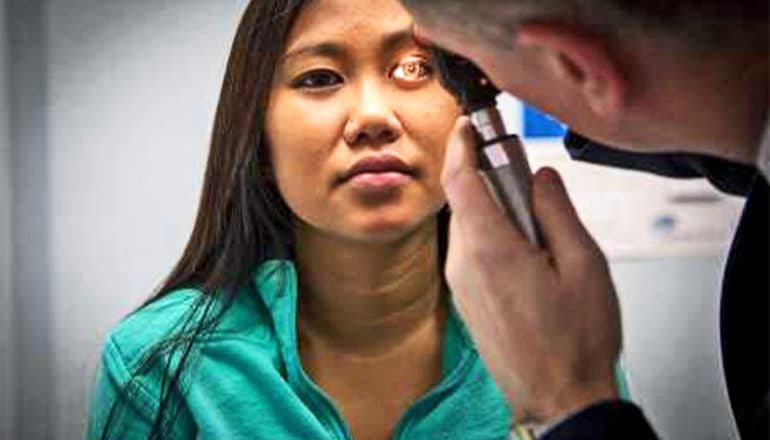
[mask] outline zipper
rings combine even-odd
[[[292,273],[288,280],[288,285],[284,287],[288,294],[283,296],[281,307],[289,307],[288,313],[279,313],[279,316],[288,316],[282,323],[284,330],[283,334],[288,336],[288,340],[282,343],[282,351],[287,363],[287,370],[290,382],[300,393],[300,397],[309,405],[311,410],[334,440],[353,440],[351,430],[331,399],[324,391],[313,382],[302,367],[297,345],[296,322],[296,316],[298,296],[298,287],[296,283],[296,274]],[[421,408],[458,385],[467,375],[467,371],[471,368],[475,349],[465,351],[456,367],[435,387],[416,401],[404,414],[396,426],[392,440],[405,440],[409,429],[420,413]],[[453,305],[450,304],[447,325],[453,325],[450,321],[459,318]],[[470,340],[464,327],[457,328],[463,341]]]
[[[463,356],[459,364],[441,383],[419,399],[406,411],[394,430],[393,440],[406,440],[409,429],[419,413],[421,408],[458,385],[467,375],[467,371],[472,365],[472,352],[466,352]]]
[[[409,429],[420,412],[422,407],[427,405],[432,401],[460,384],[462,380],[466,378],[469,370],[473,364],[474,355],[476,355],[476,351],[470,343],[470,338],[465,329],[454,305],[450,298],[448,305],[447,331],[445,331],[445,344],[448,339],[451,331],[449,326],[455,326],[453,331],[457,332],[457,336],[465,347],[457,364],[453,370],[434,388],[415,402],[404,414],[394,430],[393,440],[406,440]]]
[[[292,279],[291,293],[284,297],[284,307],[290,307],[287,314],[289,318],[284,322],[285,334],[289,337],[284,346],[284,355],[288,363],[289,378],[300,393],[300,397],[311,407],[311,411],[320,421],[333,440],[353,440],[352,433],[331,399],[309,377],[302,366],[298,351],[296,329],[297,291],[296,279]]]

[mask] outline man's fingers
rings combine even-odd
[[[526,240],[520,232],[515,229],[503,212],[496,204],[488,191],[487,187],[477,168],[477,142],[476,134],[467,117],[463,116],[459,118],[449,138],[441,179],[447,198],[461,230],[470,243],[481,248],[499,246],[501,238],[515,245],[525,244]],[[504,238],[500,236],[501,232],[505,234]]]
[[[561,178],[557,172],[550,168],[542,168],[533,178],[533,209],[547,246],[554,256],[557,262],[571,260],[588,252],[593,252],[598,249],[592,237],[582,224],[570,199]]]
[[[452,213],[450,217],[449,228],[449,232],[448,236],[449,240],[446,261],[445,275],[448,282],[452,288],[460,287],[456,284],[461,278],[461,264],[463,256],[462,243],[462,239],[457,222],[456,216]]]

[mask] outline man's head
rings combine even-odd
[[[601,141],[642,150],[691,150],[746,161],[752,153],[744,150],[764,124],[768,97],[768,0],[402,0],[415,15],[419,35],[467,56],[479,64],[499,86],[561,119],[580,132]],[[747,122],[741,130],[727,129],[726,120]],[[727,143],[730,151],[722,151]],[[729,102],[730,112],[724,111]]]
[[[407,7],[414,12],[419,20],[431,23],[444,22],[461,25],[475,31],[480,31],[482,36],[502,37],[501,41],[490,39],[489,43],[510,44],[504,40],[504,34],[515,30],[516,24],[535,21],[557,21],[588,24],[605,32],[620,36],[629,31],[657,31],[681,37],[691,45],[704,46],[718,45],[727,38],[748,41],[752,39],[767,39],[768,2],[763,0],[507,0],[403,0]]]

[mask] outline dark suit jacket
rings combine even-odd
[[[645,154],[624,152],[600,145],[571,132],[564,141],[573,158],[590,162],[652,172],[664,176],[689,178],[704,177],[722,191],[748,197],[729,255],[722,290],[721,317],[721,337],[723,361],[730,402],[743,440],[769,440],[770,393],[768,362],[769,334],[768,319],[770,291],[768,250],[770,246],[768,211],[768,182],[752,167],[728,162],[703,156],[683,154]],[[657,439],[656,435],[638,408],[632,404],[620,402],[604,402],[584,410],[554,428],[544,436],[543,440],[605,440],[614,439],[640,440]]]

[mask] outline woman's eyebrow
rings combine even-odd
[[[282,58],[283,62],[302,55],[313,55],[334,58],[341,58],[345,56],[347,52],[345,43],[330,41],[315,43],[310,43],[301,46],[286,53]],[[380,49],[386,53],[391,52],[407,45],[417,45],[411,26],[385,35],[381,40]]]
[[[290,59],[303,55],[311,54],[314,55],[335,58],[343,57],[346,51],[342,44],[334,42],[323,42],[321,43],[311,43],[288,52],[282,57],[282,61],[285,62]]]

